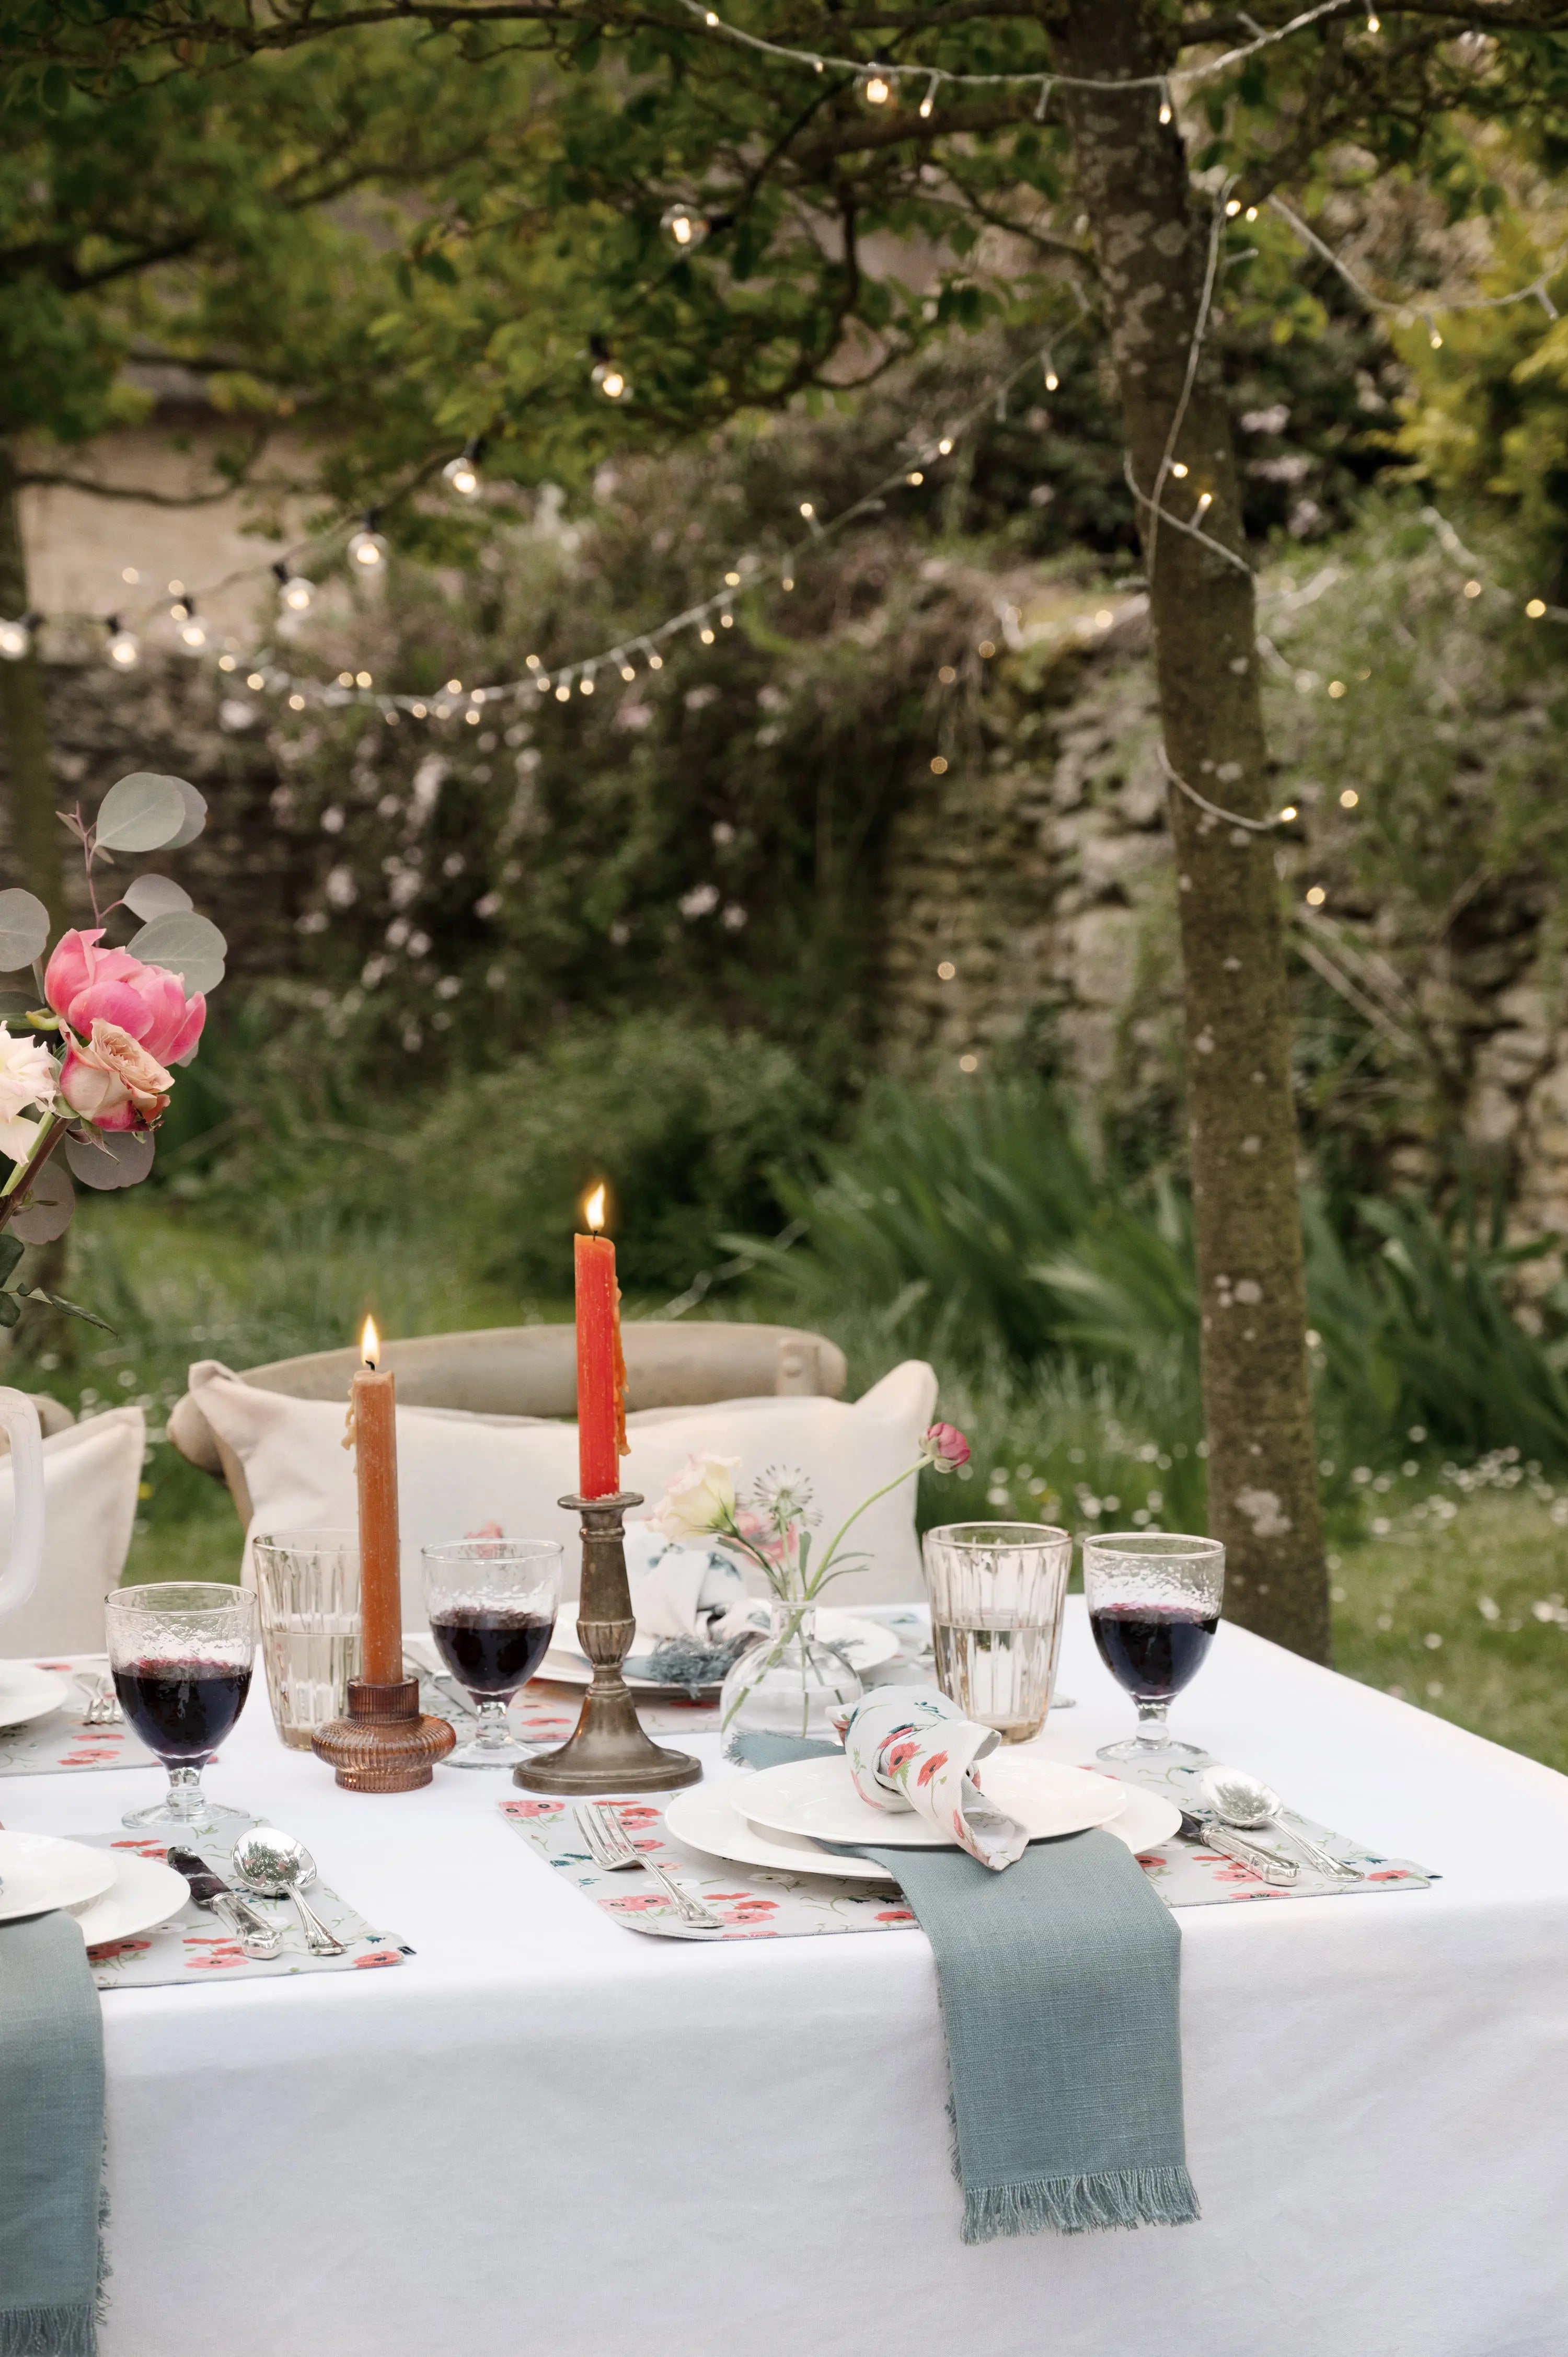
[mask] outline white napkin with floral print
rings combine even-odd
[[[648,1520],[628,1521],[625,1533],[627,1568],[637,1630],[633,1651],[644,1651],[660,1640],[683,1640],[698,1645],[715,1645],[738,1633],[750,1601],[740,1567],[720,1549],[696,1544],[671,1543]]]
[[[913,1810],[989,1869],[999,1871],[1013,1864],[1028,1846],[1026,1828],[986,1800],[974,1769],[1001,1743],[996,1730],[966,1721],[959,1706],[936,1688],[890,1685],[873,1689],[843,1716],[841,1729],[853,1781],[859,1797],[871,1807],[892,1813]]]

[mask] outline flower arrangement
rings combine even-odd
[[[31,970],[34,989],[0,989],[0,1152],[12,1165],[0,1189],[0,1328],[16,1326],[26,1302],[38,1301],[102,1326],[96,1315],[18,1276],[25,1246],[50,1243],[65,1232],[75,1208],[73,1179],[94,1189],[115,1189],[137,1183],[152,1169],[155,1133],[170,1102],[177,1068],[195,1056],[206,1018],[206,996],[223,977],[226,943],[219,929],[195,911],[183,887],[159,873],[139,875],[111,902],[101,904],[95,867],[128,855],[178,849],[196,839],[205,823],[205,800],[186,780],[138,771],[111,786],[90,824],[79,808],[60,815],[82,849],[92,928],[65,931],[48,955],[49,913],[35,895],[16,888],[0,892],[0,974]],[[126,947],[104,947],[110,919],[123,909],[139,923]]]
[[[814,1510],[810,1485],[800,1474],[769,1468],[754,1483],[745,1499],[738,1494],[734,1478],[742,1460],[711,1454],[693,1455],[670,1485],[650,1517],[653,1526],[673,1541],[710,1539],[757,1566],[779,1598],[801,1603],[815,1600],[827,1582],[865,1566],[865,1555],[843,1552],[845,1537],[855,1522],[876,1501],[927,1468],[945,1476],[968,1462],[971,1452],[966,1437],[950,1424],[938,1422],[921,1435],[920,1452],[915,1462],[866,1497],[853,1510],[813,1565],[813,1529],[820,1518]]]
[[[827,1736],[832,1730],[833,1711],[854,1704],[863,1689],[846,1652],[816,1636],[816,1601],[829,1581],[864,1567],[867,1557],[844,1546],[852,1527],[875,1502],[928,1467],[942,1475],[955,1471],[970,1459],[970,1444],[953,1426],[937,1422],[923,1434],[916,1461],[861,1501],[820,1552],[815,1544],[816,1515],[809,1485],[799,1473],[769,1468],[741,1496],[735,1480],[741,1459],[708,1454],[693,1457],[669,1487],[650,1519],[655,1528],[672,1540],[712,1542],[759,1567],[774,1597],[768,1633],[746,1633],[725,1673],[720,1701],[721,1727],[730,1757],[741,1758],[748,1736],[773,1734]]]

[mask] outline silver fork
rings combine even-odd
[[[637,1849],[614,1812],[596,1803],[581,1803],[575,1811],[576,1822],[596,1864],[610,1873],[639,1866],[659,1883],[685,1921],[696,1927],[722,1930],[722,1919],[705,1905],[682,1889],[664,1867]]]
[[[118,1697],[109,1678],[100,1674],[76,1673],[74,1681],[89,1697],[81,1724],[91,1727],[123,1724],[124,1715]]]

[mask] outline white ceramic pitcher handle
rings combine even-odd
[[[40,1425],[36,1403],[29,1394],[0,1386],[0,1422],[9,1437],[14,1484],[14,1516],[9,1560],[0,1577],[0,1615],[25,1605],[36,1588],[42,1566],[45,1522],[45,1482]]]

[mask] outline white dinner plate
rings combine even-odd
[[[70,1691],[66,1680],[57,1674],[37,1669],[31,1663],[18,1660],[0,1661],[0,1730],[23,1725],[52,1713],[69,1700]]]
[[[894,1879],[872,1860],[851,1857],[831,1857],[804,1836],[765,1829],[747,1821],[734,1798],[741,1779],[718,1783],[700,1785],[680,1792],[665,1807],[665,1831],[689,1847],[724,1862],[767,1867],[789,1872],[826,1873],[839,1878],[886,1884]],[[1132,1786],[1120,1786],[1125,1796],[1125,1807],[1104,1826],[1138,1856],[1157,1847],[1177,1831],[1181,1813],[1170,1801]]]
[[[841,1648],[858,1673],[897,1658],[901,1647],[893,1631],[837,1608],[819,1608],[816,1623],[819,1635],[826,1641]],[[575,1684],[587,1684],[592,1668],[575,1641],[577,1599],[570,1599],[562,1606],[556,1636],[535,1674],[538,1678]],[[630,1677],[627,1683],[636,1693],[655,1694],[671,1691],[669,1682]],[[637,1638],[629,1650],[632,1655],[651,1652],[656,1641]]]
[[[133,1850],[110,1850],[114,1879],[102,1894],[71,1910],[89,1947],[136,1935],[167,1922],[179,1913],[190,1893],[186,1878],[162,1860],[145,1857]]]
[[[826,1842],[856,1842],[904,1847],[954,1847],[927,1819],[913,1811],[886,1812],[873,1808],[855,1793],[846,1760],[836,1757],[807,1760],[764,1770],[739,1783],[735,1801],[752,1824]],[[1026,1826],[1030,1839],[1054,1837],[1108,1823],[1126,1808],[1127,1789],[1116,1781],[1047,1760],[1017,1759],[1000,1751],[980,1763],[980,1781],[987,1798]]]
[[[113,1854],[62,1839],[27,1833],[0,1831],[0,1921],[81,1903],[107,1890],[114,1879]]]

